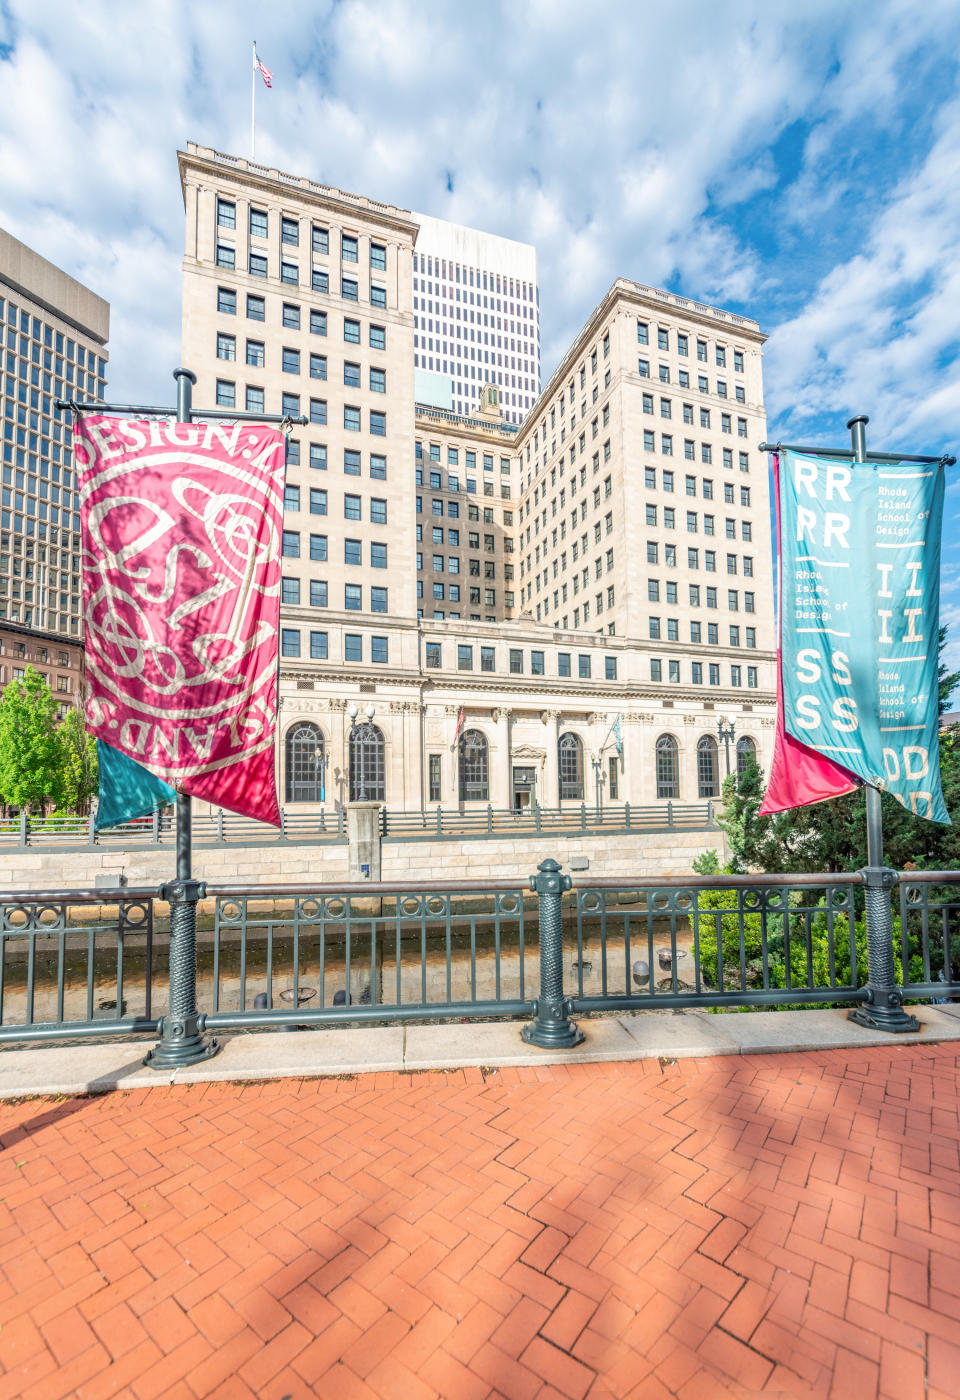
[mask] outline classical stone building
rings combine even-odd
[[[728,765],[752,750],[768,762],[775,714],[775,663],[766,458],[757,451],[764,432],[759,330],[754,322],[619,278],[596,309],[519,428],[504,420],[499,385],[489,385],[474,413],[449,412],[414,402],[413,262],[419,230],[415,215],[191,144],[180,156],[187,228],[184,266],[183,363],[197,373],[196,406],[308,415],[289,439],[284,539],[278,775],[282,802],[294,812],[373,798],[392,808],[462,807],[694,802],[715,796]]]
[[[109,303],[0,229],[0,326],[5,354],[5,372],[0,403],[3,448],[0,496],[0,628],[5,621],[37,634],[55,634],[60,641],[82,644],[79,517],[73,468],[71,416],[55,409],[55,398],[104,399],[109,323]]]

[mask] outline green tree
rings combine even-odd
[[[22,679],[13,680],[6,686],[0,699],[0,800],[9,805],[23,808],[38,807],[42,810],[47,801],[59,802],[62,785],[62,751],[58,733],[56,701],[44,677],[32,666],[28,666]]]
[[[947,642],[947,628],[945,624],[939,627],[938,642],[939,714],[943,715],[949,711],[952,693],[960,683],[960,671],[950,672],[942,658]]]
[[[69,812],[83,815],[87,812],[90,800],[98,791],[98,768],[96,739],[85,731],[83,711],[71,707],[59,728],[58,735],[61,751],[61,767],[62,781],[59,802]]]

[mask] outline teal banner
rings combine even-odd
[[[782,661],[784,727],[789,734],[864,780],[888,791],[909,810],[928,819],[949,824],[941,787],[939,761],[938,662],[940,544],[945,472],[941,464],[860,462],[782,451],[780,470]]]
[[[98,738],[97,744],[99,779],[99,799],[94,824],[97,831],[140,817],[150,815],[156,810],[176,801],[177,794],[174,789],[123,753]]]

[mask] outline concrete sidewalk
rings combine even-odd
[[[520,1040],[520,1022],[460,1023],[373,1028],[329,1028],[293,1033],[264,1032],[222,1035],[220,1053],[192,1069],[162,1073],[145,1068],[141,1062],[149,1042],[12,1048],[0,1051],[0,1100],[35,1095],[99,1093],[164,1085],[354,1075],[384,1071],[411,1072],[479,1067],[492,1069],[608,1061],[621,1062],[815,1050],[862,1049],[960,1040],[960,1005],[911,1007],[922,1025],[919,1033],[901,1036],[867,1030],[849,1021],[845,1008],[715,1015],[701,1010],[641,1012],[631,1016],[579,1020],[587,1039],[578,1049],[560,1052],[537,1050]]]

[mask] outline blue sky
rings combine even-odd
[[[931,452],[960,449],[960,3],[956,0],[875,0],[838,6],[825,0],[745,0],[729,6],[686,0],[657,7],[633,0],[527,0],[524,5],[416,0],[346,0],[317,4],[116,3],[0,0],[0,224],[112,302],[110,391],[118,400],[165,401],[179,356],[179,271],[184,226],[174,151],[189,138],[231,153],[249,154],[250,40],[275,75],[273,91],[258,90],[258,160],[355,191],[536,243],[540,256],[544,379],[611,282],[619,274],[751,315],[770,334],[764,363],[770,438],[841,444],[850,413],[869,413],[868,442],[877,449]],[[960,475],[954,470],[945,513],[942,609],[960,666]]]

